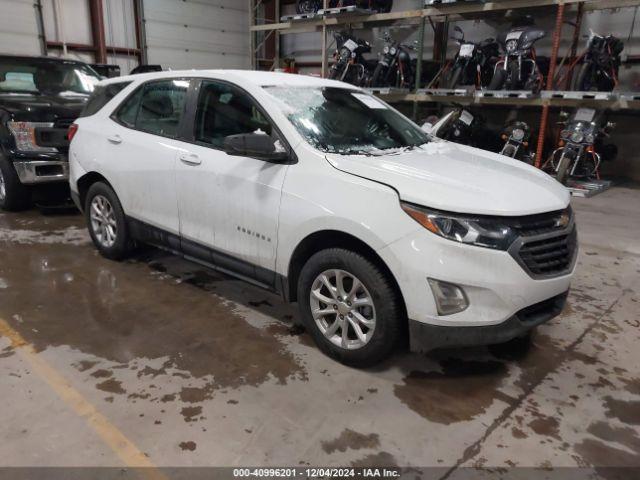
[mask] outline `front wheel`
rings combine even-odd
[[[13,165],[5,158],[0,155],[0,209],[7,211],[19,211],[29,208],[31,204],[31,193],[28,188],[23,185],[20,181]]]
[[[449,79],[446,83],[446,88],[453,89],[455,89],[459,84],[461,80],[463,68],[460,66],[456,66],[458,67],[455,67]]]
[[[501,68],[495,69],[494,75],[488,87],[488,90],[500,90],[503,88],[507,75],[507,71]]]
[[[388,67],[387,67],[380,63],[377,64],[373,74],[371,84],[372,87],[384,87],[389,86],[385,81],[386,74]]]
[[[566,185],[568,179],[569,173],[569,169],[571,164],[571,160],[567,155],[562,154],[561,158],[560,158],[556,172],[556,180],[562,184]]]
[[[372,262],[359,254],[348,250],[336,248],[321,251],[312,256],[303,267],[298,283],[298,299],[304,324],[318,346],[325,354],[347,365],[362,367],[374,365],[390,355],[398,342],[404,316],[400,300],[388,275]]]
[[[120,260],[126,258],[134,246],[130,237],[125,215],[117,195],[107,183],[97,182],[90,187],[87,194],[85,204],[85,213],[88,229],[94,245],[104,257],[114,260]]]

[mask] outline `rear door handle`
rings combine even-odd
[[[181,153],[178,157],[181,162],[187,165],[193,166],[200,165],[202,161],[198,156],[198,155],[191,153]]]
[[[107,137],[107,140],[111,143],[115,144],[119,144],[122,143],[122,138],[118,135],[117,134],[109,137]]]

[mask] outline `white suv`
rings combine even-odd
[[[343,83],[296,75],[241,71],[182,71],[123,77],[100,83],[88,114],[71,128],[70,181],[74,201],[84,211],[92,239],[102,255],[116,260],[127,256],[135,242],[152,244],[283,295],[286,300],[299,302],[302,320],[322,351],[345,363],[359,366],[375,363],[388,355],[407,331],[413,351],[439,347],[498,343],[525,336],[533,327],[558,315],[565,301],[577,256],[577,236],[567,190],[541,171],[503,156],[435,139],[394,109],[360,89]]]

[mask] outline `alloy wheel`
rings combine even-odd
[[[107,198],[101,195],[96,195],[93,199],[90,206],[90,212],[91,226],[95,237],[102,246],[108,248],[112,247],[116,243],[118,231],[117,223],[113,207]]]
[[[345,349],[352,350],[361,348],[369,342],[373,335],[376,324],[376,313],[373,298],[363,283],[354,275],[346,271],[338,269],[332,269],[323,272],[317,276],[312,285],[310,295],[311,313],[318,328],[323,335],[335,345]]]

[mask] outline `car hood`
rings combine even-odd
[[[327,160],[338,170],[388,185],[396,190],[403,201],[450,212],[507,216],[519,216],[565,209],[569,203],[570,197],[568,190],[548,175],[533,167],[511,158],[478,149],[440,140],[435,140],[419,148],[407,152],[372,156],[327,154]]]
[[[0,93],[0,109],[4,110],[9,113],[14,120],[19,121],[50,122],[55,122],[58,118],[70,119],[74,119],[78,117],[88,99],[88,95],[42,95],[22,94]]]

